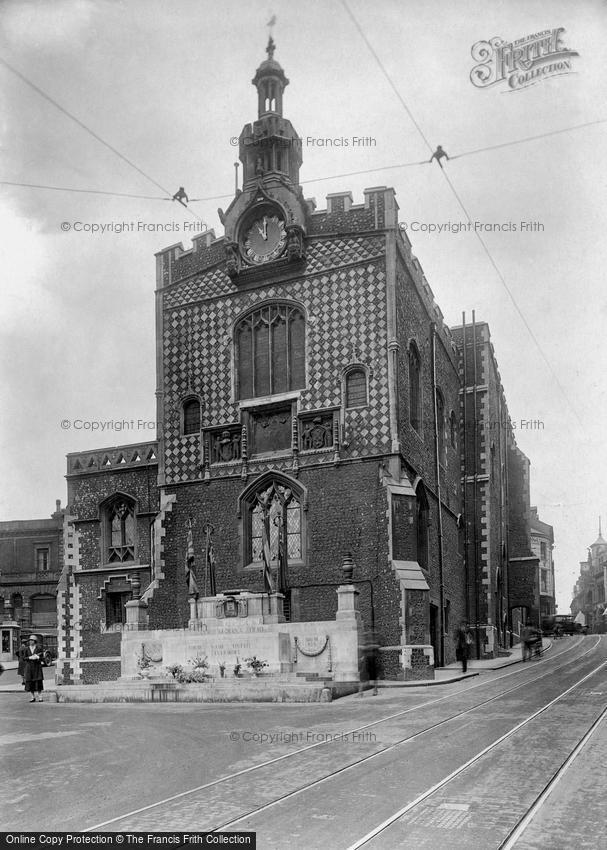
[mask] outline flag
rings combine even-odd
[[[188,528],[186,552],[186,562],[185,566],[186,578],[186,583],[188,587],[188,595],[198,597],[199,593],[194,571],[194,550],[192,528],[191,519],[188,524]]]
[[[279,488],[276,492],[277,499],[274,504],[271,513],[271,518],[273,523],[277,528],[277,575],[276,586],[277,591],[283,594],[287,594],[288,584],[287,543],[287,506],[293,492],[288,488]]]
[[[261,509],[261,526],[263,575],[265,589],[269,594],[274,592],[270,565],[271,561],[271,553],[269,529],[269,525],[271,514],[271,503],[273,487],[271,485],[266,491],[257,496]]]
[[[286,564],[286,554],[283,527],[282,528],[282,523],[279,529],[278,558],[277,583],[277,591],[280,593],[285,594],[287,589]]]
[[[287,516],[286,505],[280,513],[278,520],[278,559],[277,582],[277,591],[286,595],[288,588],[288,571],[287,548],[288,543],[286,522]]]
[[[268,527],[269,519],[267,515],[263,517],[262,524],[262,550],[263,572],[264,584],[268,593],[273,593],[274,589],[271,574],[270,561],[271,563],[271,554]]]
[[[214,553],[214,548],[212,543],[210,529],[207,532],[207,547],[206,558],[208,566],[209,580],[209,595],[214,596],[216,595],[215,573],[215,567],[216,561]]]
[[[276,23],[276,15],[272,15],[272,16],[267,24],[268,27],[273,27]]]

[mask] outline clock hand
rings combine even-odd
[[[263,239],[267,241],[267,218],[268,217],[264,216],[263,221],[264,232],[263,233]]]

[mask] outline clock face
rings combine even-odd
[[[267,262],[279,256],[286,244],[286,232],[284,223],[277,215],[265,214],[255,220],[245,233],[244,240],[244,254],[251,263],[262,263]]]

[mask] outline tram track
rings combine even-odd
[[[448,775],[401,808],[356,841],[348,845],[347,850],[359,850],[383,835],[399,820],[412,812],[435,794],[460,777],[467,770],[488,755],[556,705],[561,700],[598,673],[604,673],[607,662],[603,662],[546,704],[518,723],[514,727],[459,766]],[[497,850],[511,850],[522,833],[550,791],[550,787],[556,782],[586,743],[607,713],[606,708],[584,733],[550,779],[541,790],[533,804],[527,808],[505,840],[498,846]]]
[[[349,770],[365,766],[368,762],[458,719],[529,685],[528,665],[495,677],[490,682],[482,681],[474,684],[456,694],[452,692],[442,696],[357,726],[346,734],[358,733],[395,721],[404,716],[455,698],[464,698],[479,687],[489,688],[513,676],[523,676],[523,681],[486,699],[467,707],[372,753],[328,771],[314,780],[239,814],[237,818],[210,823],[205,828],[216,830],[232,828],[244,821],[335,778]],[[275,765],[300,758],[321,747],[327,747],[330,742],[321,741],[237,771],[212,781],[87,828],[85,832],[109,828],[123,829],[125,822],[136,820],[155,810],[158,815],[163,807],[169,808],[177,802],[204,792],[217,792],[222,786],[226,788],[244,778],[248,784],[251,774],[266,768],[273,769]],[[548,666],[540,675],[533,678],[535,682],[581,660],[597,648],[600,640],[581,654],[575,652],[581,642],[568,646],[558,653],[539,662]],[[560,664],[563,655],[568,657]]]
[[[564,777],[570,767],[586,746],[601,725],[607,717],[607,706],[592,724],[563,762],[554,773],[531,805],[496,850],[513,850],[518,842],[555,789],[558,784]]]
[[[365,765],[371,761],[399,747],[410,743],[424,735],[432,732],[469,714],[526,686],[526,682],[514,686],[491,697],[439,721],[425,728],[403,738],[371,754],[328,774],[321,779],[296,789],[261,807],[249,811],[238,818],[213,827],[216,831],[231,829],[237,826],[252,816],[256,816],[294,797],[304,793],[311,788],[333,779],[349,770],[355,769]],[[553,671],[549,670],[533,679],[537,681],[551,675]],[[591,652],[599,645],[599,641],[579,657],[583,657]],[[384,719],[376,723],[386,722]],[[438,790],[439,785],[433,790]],[[573,659],[570,663],[579,659]]]

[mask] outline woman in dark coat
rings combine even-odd
[[[29,640],[25,655],[25,671],[24,675],[26,692],[31,694],[30,702],[42,701],[43,682],[42,659],[42,654],[36,636],[31,636]]]

